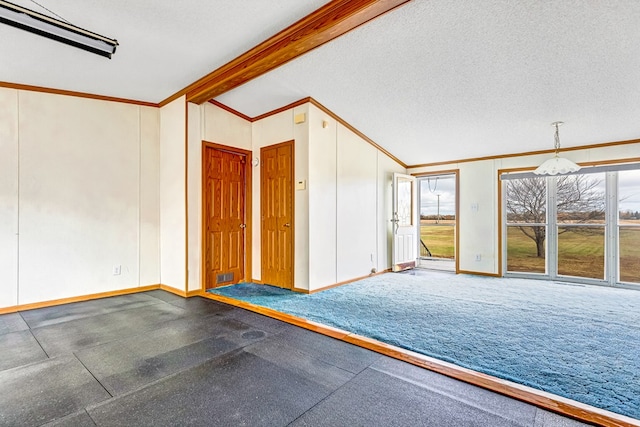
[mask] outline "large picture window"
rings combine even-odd
[[[503,270],[507,276],[533,276],[570,281],[590,282],[613,285],[620,284],[640,285],[640,165],[635,164],[585,168],[576,174],[547,177],[541,177],[528,173],[505,174],[501,175],[503,200]]]

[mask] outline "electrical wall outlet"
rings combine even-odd
[[[479,262],[480,260],[481,262],[481,254],[476,254],[475,257],[475,261]]]
[[[113,268],[113,275],[120,275],[121,273],[121,265],[114,265]]]

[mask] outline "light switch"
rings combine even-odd
[[[301,180],[296,182],[296,190],[305,190],[306,188],[306,180]]]

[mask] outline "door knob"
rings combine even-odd
[[[246,224],[240,224],[240,228],[244,229],[245,227],[246,229]]]
[[[290,227],[290,223],[286,223],[285,222],[284,227]]]

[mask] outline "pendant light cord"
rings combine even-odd
[[[555,122],[551,124],[556,127],[555,128],[555,136],[554,134],[555,140],[554,146],[555,148],[555,157],[559,156],[560,145],[559,130],[559,125],[563,124],[563,122]]]

